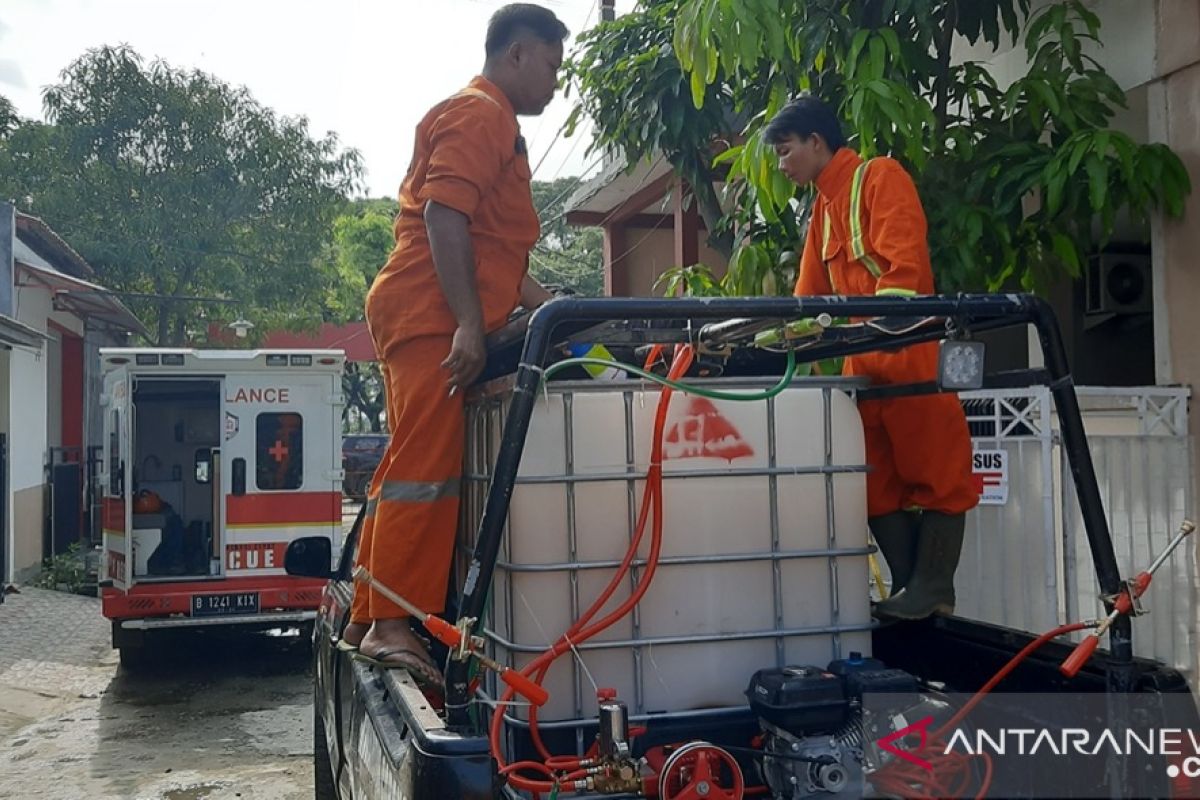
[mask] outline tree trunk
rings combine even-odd
[[[689,180],[698,208],[699,213],[704,222],[709,233],[707,241],[709,246],[728,260],[732,257],[733,247],[733,236],[729,233],[717,233],[724,214],[711,174],[705,174]]]
[[[172,338],[172,346],[177,347],[183,347],[186,343],[186,329],[185,312],[182,308],[175,316],[174,325],[174,330]]]
[[[163,300],[158,305],[157,335],[153,345],[161,347],[166,345],[170,331],[170,309],[172,304],[170,300]]]

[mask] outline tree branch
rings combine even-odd
[[[952,0],[947,5],[942,27],[935,44],[938,73],[935,79],[936,88],[936,103],[934,111],[939,135],[945,130],[948,111],[949,95],[950,91],[949,76],[953,38],[957,23],[958,13],[957,0]]]

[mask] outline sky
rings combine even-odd
[[[287,116],[307,116],[314,135],[335,132],[343,145],[359,150],[363,158],[367,196],[394,196],[408,167],[415,127],[430,107],[458,90],[481,69],[487,20],[503,0],[132,0],[4,0],[0,5],[0,93],[13,102],[22,117],[42,119],[42,89],[58,81],[61,70],[91,47],[127,43],[148,61],[158,56],[177,68],[199,68],[233,84],[246,86],[260,102]],[[521,119],[537,181],[587,172],[597,157],[586,158],[590,129],[583,127],[570,139],[557,135],[574,102],[558,97],[541,117]],[[540,0],[568,25],[573,36],[597,22],[599,0]],[[617,0],[617,13],[631,10],[635,0]]]

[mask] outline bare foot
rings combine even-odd
[[[360,653],[369,658],[377,658],[385,662],[395,661],[399,665],[406,666],[416,661],[432,675],[441,675],[425,645],[411,630],[408,617],[400,619],[380,619],[375,621],[360,643],[359,648]]]
[[[425,643],[413,632],[413,628],[409,626],[407,617],[403,619],[377,619],[359,644],[359,650],[366,656],[372,656],[381,650],[411,651],[420,657],[428,666],[436,668],[430,653],[425,647]]]
[[[370,623],[358,622],[351,622],[342,630],[341,640],[350,646],[357,647],[360,645],[370,628]]]

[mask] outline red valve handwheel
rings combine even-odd
[[[712,744],[697,741],[689,743],[674,752],[665,762],[659,778],[659,800],[743,800],[745,787],[742,771],[735,758],[728,752]]]

